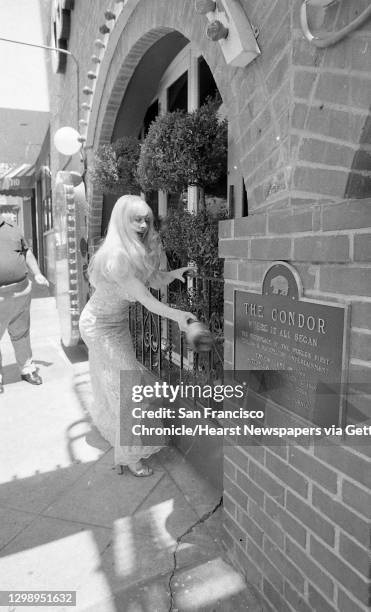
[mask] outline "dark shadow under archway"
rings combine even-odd
[[[124,94],[116,119],[111,140],[114,141],[123,136],[138,136],[147,109],[156,93],[160,79],[167,68],[176,56],[190,41],[179,32],[173,31],[163,37],[151,46],[139,62]],[[117,195],[107,194],[103,196],[102,223],[102,236],[105,233],[113,207],[117,199]]]
[[[112,135],[112,141],[123,136],[137,136],[143,121],[145,113],[155,94],[160,80],[166,69],[176,56],[190,41],[179,32],[173,31],[163,37],[151,46],[139,62],[125,92],[121,105],[118,112]]]

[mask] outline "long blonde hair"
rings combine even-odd
[[[154,228],[152,211],[145,201],[137,195],[126,195],[119,198],[113,208],[106,236],[99,249],[90,261],[89,268],[89,279],[92,285],[96,286],[99,279],[103,277],[107,280],[119,282],[129,275],[133,275],[144,282],[150,279],[153,274],[159,269],[162,249],[160,239]],[[132,222],[135,215],[135,211],[139,204],[146,207],[149,221],[147,234],[142,242],[132,228]]]

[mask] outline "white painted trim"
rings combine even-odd
[[[181,76],[184,72],[188,71],[190,63],[191,53],[191,44],[189,43],[175,58],[168,67],[164,73],[159,83],[157,94],[154,99],[158,97],[162,89],[166,89]]]

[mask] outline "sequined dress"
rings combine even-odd
[[[94,400],[90,413],[93,422],[101,434],[114,448],[115,463],[123,465],[134,463],[159,451],[164,446],[144,446],[140,437],[133,434],[132,426],[141,422],[132,416],[132,386],[143,383],[142,368],[136,359],[129,327],[129,304],[136,301],[130,294],[130,283],[124,288],[115,283],[106,281],[102,279],[80,315],[80,333],[89,350],[89,358],[90,374]]]

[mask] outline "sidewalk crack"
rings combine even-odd
[[[170,595],[170,603],[169,612],[175,612],[174,605],[174,595],[172,587],[172,582],[175,576],[177,569],[177,556],[178,550],[183,538],[190,534],[196,527],[206,522],[223,504],[223,496],[221,496],[218,502],[210,511],[206,512],[194,523],[183,533],[177,537],[176,541],[176,545],[173,554],[173,569],[169,578],[169,583],[168,583]]]

